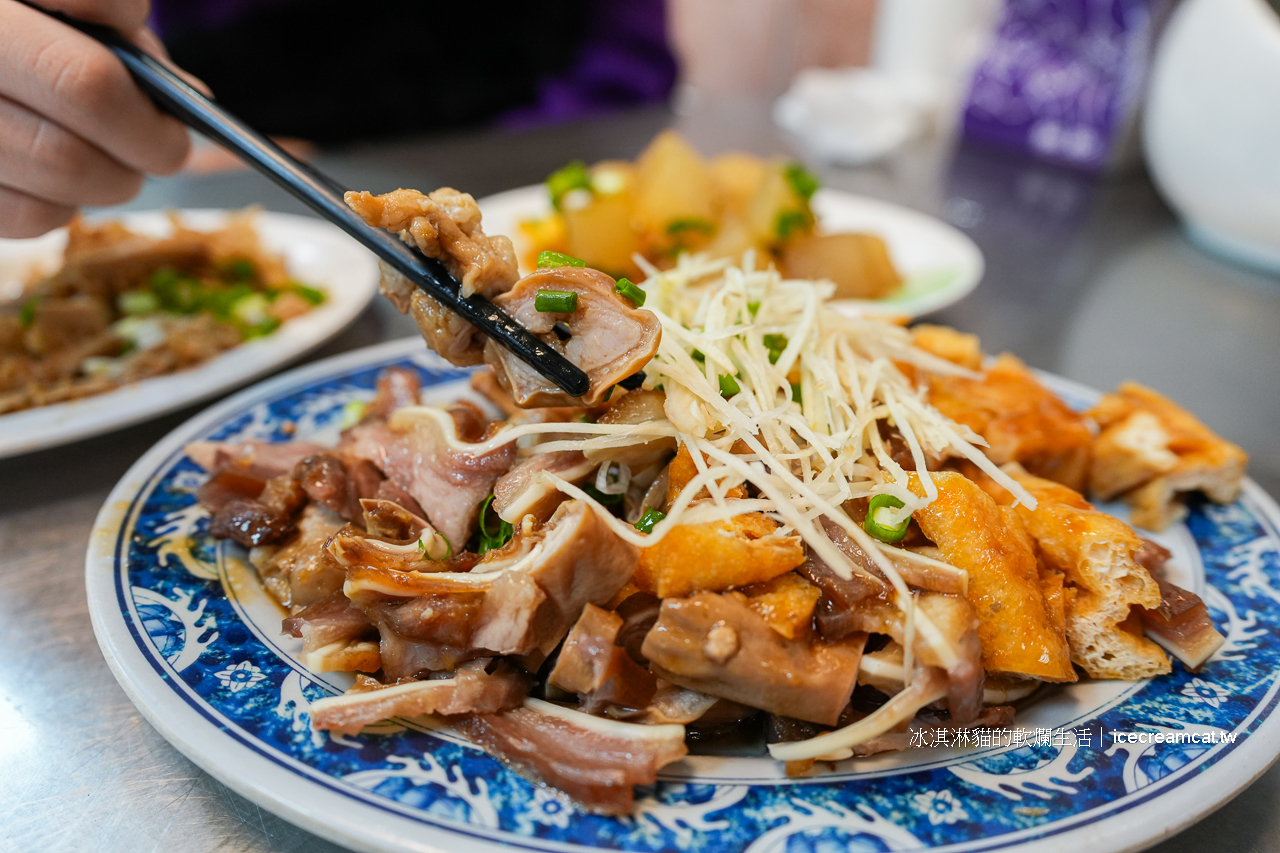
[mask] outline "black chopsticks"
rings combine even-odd
[[[568,394],[581,397],[589,391],[588,375],[480,295],[462,298],[456,281],[439,261],[426,257],[386,230],[370,226],[343,202],[341,186],[324,174],[292,157],[268,138],[249,127],[185,82],[171,69],[133,44],[113,29],[52,12],[27,3],[102,43],[122,61],[140,87],[164,110],[233,152],[348,234],[449,309],[463,317]]]

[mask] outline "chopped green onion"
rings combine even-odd
[[[281,321],[273,317],[268,317],[260,322],[249,326],[242,327],[240,331],[243,338],[247,340],[263,337],[272,333],[281,325]]]
[[[611,386],[607,389],[602,401],[608,402],[617,386],[616,384]]]
[[[368,404],[362,400],[352,400],[345,405],[342,410],[339,423],[341,431],[348,429],[359,423],[363,419]]]
[[[735,380],[733,376],[726,374],[719,375],[719,389],[723,397],[728,398],[741,392],[740,384]]]
[[[646,298],[646,294],[643,290],[628,279],[624,278],[619,278],[615,286],[615,292],[631,300],[637,307],[641,307],[645,304]]]
[[[807,228],[810,223],[810,214],[800,210],[786,210],[778,213],[776,218],[774,229],[776,237],[781,240],[785,240],[795,232]]]
[[[771,364],[776,364],[783,351],[785,350],[789,342],[787,336],[780,334],[767,334],[763,336],[763,342],[769,352],[769,360]]]
[[[427,559],[434,561],[439,561],[448,560],[452,555],[452,547],[449,539],[439,532],[433,531],[431,538],[432,547],[429,547],[423,539],[419,538],[417,544],[419,549]],[[444,548],[443,554],[441,554],[437,539],[443,542]]]
[[[551,313],[571,313],[577,310],[578,294],[573,291],[561,291],[545,289],[537,291],[535,298],[535,308],[538,312]]]
[[[807,202],[821,185],[815,175],[798,162],[791,161],[787,164],[784,171],[785,178],[796,195]]]
[[[747,303],[747,307],[750,314],[753,318],[758,312],[761,304],[759,301],[750,301]]]
[[[555,209],[559,210],[564,196],[574,190],[591,190],[591,181],[585,162],[576,159],[547,177],[546,183],[550,196],[551,203]]]
[[[654,508],[649,508],[635,525],[635,528],[639,531],[647,534],[652,533],[654,526],[666,518],[666,514]]]
[[[909,516],[898,524],[892,524],[887,521],[893,510],[904,506],[903,502],[895,496],[886,494],[878,494],[871,498],[868,512],[864,522],[864,529],[875,538],[888,543],[897,543],[905,537],[911,520]]]
[[[792,400],[797,403],[803,405],[801,386],[801,383],[791,383]]]
[[[164,310],[182,314],[194,314],[201,309],[206,293],[205,288],[195,279],[181,274],[169,267],[164,267],[155,271],[150,280],[150,286],[157,296]]]
[[[35,319],[37,308],[38,299],[34,297],[27,301],[21,306],[19,314],[20,324],[24,327],[28,327],[32,325]]]
[[[134,290],[122,292],[118,295],[116,301],[117,307],[122,314],[129,315],[135,315],[155,313],[160,310],[160,301],[156,293],[146,290]]]
[[[299,283],[293,283],[289,288],[292,292],[296,293],[313,306],[321,304],[326,301],[326,294],[321,290]]]
[[[248,284],[242,282],[223,288],[211,289],[204,294],[203,307],[211,313],[220,321],[229,322],[233,321],[233,309],[239,301],[256,293],[252,287]]]
[[[705,354],[697,349],[691,351],[690,355],[693,360],[701,362],[705,362]]]
[[[220,264],[219,271],[225,279],[231,281],[255,281],[257,271],[253,262],[246,258],[235,258]]]
[[[497,521],[496,529],[491,530],[488,517],[491,511],[491,505],[495,496],[491,493],[481,505],[479,515],[479,525],[480,539],[477,553],[482,556],[488,551],[503,547],[513,537],[514,529],[512,525],[493,513]]]
[[[710,220],[700,217],[685,217],[672,220],[665,227],[667,235],[676,236],[687,232],[694,231],[709,235],[714,234],[716,228],[715,223]]]
[[[537,266],[538,269],[562,267],[585,267],[587,263],[583,260],[563,253],[551,251],[543,251],[538,255]]]
[[[612,506],[621,503],[624,497],[622,494],[608,494],[600,491],[593,486],[588,484],[583,486],[583,491],[590,497],[598,503],[604,506]]]

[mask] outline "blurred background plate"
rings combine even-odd
[[[377,290],[378,270],[373,256],[335,227],[317,219],[280,213],[258,212],[254,223],[267,251],[283,255],[290,275],[303,283],[323,289],[328,299],[313,311],[289,321],[268,336],[247,341],[194,368],[123,386],[110,392],[62,403],[27,409],[0,416],[0,458],[67,443],[137,423],[235,388],[288,364],[336,335],[361,313]],[[24,281],[33,271],[52,272],[58,268],[67,233],[63,228],[39,238],[27,240],[0,240],[0,285]],[[169,211],[139,211],[116,216],[127,228],[157,237],[169,233]],[[199,230],[217,230],[237,211],[188,210],[177,212],[184,225]]]
[[[880,313],[916,317],[951,305],[972,291],[982,278],[984,267],[983,255],[975,243],[959,230],[931,216],[895,204],[834,189],[819,189],[811,202],[820,224],[826,232],[865,232],[878,235],[886,241],[894,264],[906,281],[896,294],[881,300],[837,300],[831,305],[848,313]],[[518,257],[524,254],[520,221],[543,217],[551,210],[545,185],[537,184],[500,193],[479,199],[486,234],[507,234],[515,242]]]

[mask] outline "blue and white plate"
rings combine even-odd
[[[1140,683],[1089,681],[1052,690],[1020,710],[1018,723],[1029,735],[1022,743],[983,743],[971,748],[922,749],[835,765],[834,771],[799,781],[786,780],[776,763],[762,758],[693,757],[667,768],[655,788],[641,790],[634,817],[596,817],[521,778],[447,730],[419,720],[389,723],[355,737],[315,732],[309,726],[309,704],[346,687],[344,675],[313,675],[297,662],[301,641],[279,635],[282,612],[266,594],[238,547],[215,544],[193,493],[205,475],[182,451],[196,439],[335,440],[344,404],[371,397],[378,372],[395,364],[416,369],[435,400],[467,394],[466,373],[438,361],[416,339],[392,342],[307,366],[242,392],[186,423],[145,455],[113,490],[97,519],[86,564],[90,612],[104,655],[121,684],[148,720],[183,753],[234,790],[308,830],[362,851],[714,851],[721,853],[916,850],[1124,851],[1146,846],[1205,815],[1256,778],[1280,753],[1280,719],[1274,718],[1280,657],[1275,638],[1280,624],[1280,509],[1251,482],[1235,505],[1196,504],[1186,524],[1158,537],[1174,553],[1172,578],[1202,595],[1228,642],[1197,675],[1175,664],[1173,675]],[[1055,389],[1082,406],[1094,395],[1078,386],[1055,380]]]

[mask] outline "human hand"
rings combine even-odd
[[[11,0],[0,0],[0,237],[35,237],[70,220],[80,205],[109,205],[123,202],[136,195],[146,174],[171,174],[183,166],[191,143],[183,124],[161,112],[135,84],[122,63],[99,43],[37,10]],[[37,0],[42,7],[115,28],[155,56],[166,57],[160,42],[145,26],[150,0]]]

